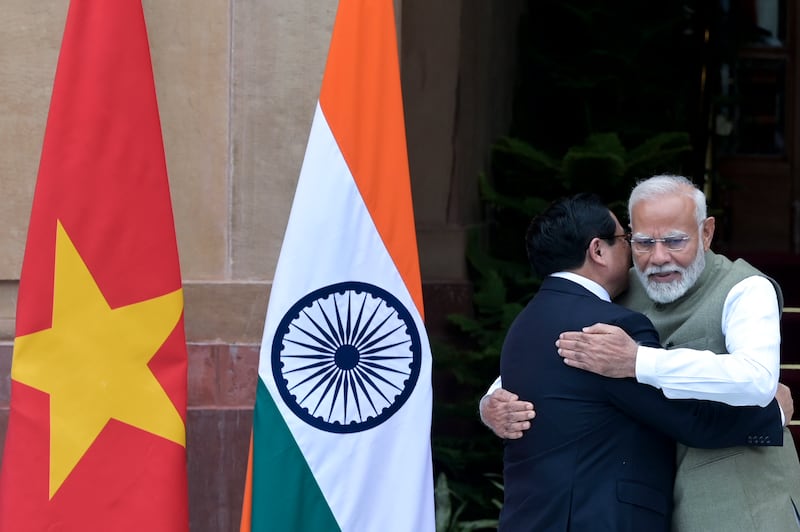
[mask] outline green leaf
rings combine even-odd
[[[445,473],[440,473],[437,478],[434,495],[435,497],[435,519],[437,532],[448,531],[452,516],[451,497]]]
[[[508,154],[514,156],[522,164],[531,170],[548,170],[555,173],[560,173],[560,165],[559,161],[541,150],[536,149],[528,143],[519,139],[508,137],[503,137],[494,144],[493,149],[498,152]]]

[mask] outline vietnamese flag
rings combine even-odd
[[[187,355],[183,323],[183,298],[169,188],[145,22],[140,0],[71,0],[48,117],[20,281],[13,356],[10,417],[0,473],[0,531],[171,532],[188,530],[187,480],[185,439]]]
[[[406,146],[393,0],[340,0],[318,103],[271,291],[260,355],[250,468],[246,481],[241,528],[242,532],[301,531],[326,532],[422,532],[435,530],[430,440],[432,393],[430,348],[423,321],[423,302]]]

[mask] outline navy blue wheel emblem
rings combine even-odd
[[[294,304],[279,323],[272,345],[272,370],[279,391],[287,406],[301,419],[318,429],[338,433],[351,433],[370,429],[386,421],[406,402],[416,384],[421,366],[421,348],[419,332],[410,313],[392,294],[376,286],[360,282],[343,282],[313,291]]]

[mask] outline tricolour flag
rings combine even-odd
[[[430,350],[422,318],[423,303],[412,206],[392,0],[340,0],[321,91],[270,296],[261,351],[254,420],[251,466],[246,487],[242,529],[249,531],[425,531],[434,529],[430,434],[432,396]]]
[[[0,531],[121,532],[174,532],[188,529],[185,433],[187,360],[183,321],[183,300],[170,195],[145,22],[140,0],[71,0],[50,105],[20,280],[13,354],[10,415],[0,474]]]

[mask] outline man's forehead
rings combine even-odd
[[[685,231],[695,225],[695,205],[692,199],[682,195],[665,195],[654,199],[642,200],[633,207],[631,215],[631,226],[634,231],[657,230],[662,231]]]

